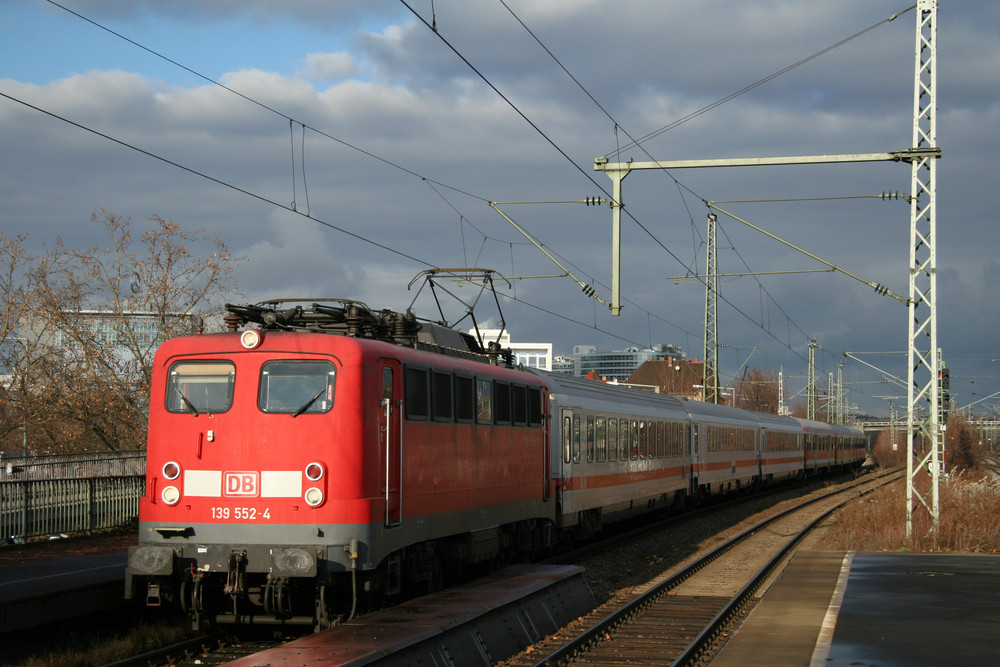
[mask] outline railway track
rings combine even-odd
[[[598,608],[575,624],[503,663],[505,667],[535,667],[582,664],[591,665],[685,665],[704,664],[723,645],[730,630],[755,604],[757,596],[803,539],[836,509],[858,496],[899,478],[898,473],[868,479],[829,494],[810,499],[755,525],[687,565],[654,581],[646,590],[624,603],[614,600]]]
[[[718,644],[731,618],[749,610],[755,593],[767,578],[759,573],[774,570],[783,558],[774,556],[782,546],[786,552],[800,540],[803,524],[815,525],[849,499],[897,476],[871,478],[803,502],[752,527],[679,570],[654,580],[647,590],[623,605],[618,597],[596,609],[579,622],[548,639],[544,639],[524,653],[499,663],[511,667],[569,664],[694,664],[694,657],[702,652],[700,646]],[[222,664],[280,644],[279,640],[264,638],[239,640],[231,636],[200,639],[117,663],[113,667]],[[608,543],[628,544],[640,531],[629,531],[602,544],[588,546],[583,551],[606,548]],[[653,525],[653,530],[670,530],[666,522]],[[721,507],[704,508],[708,516]],[[567,563],[566,558],[552,559]]]

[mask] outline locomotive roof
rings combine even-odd
[[[386,309],[376,311],[360,301],[337,298],[320,299],[274,299],[250,305],[226,304],[226,324],[232,332],[242,326],[255,325],[262,330],[319,333],[374,340],[509,367],[513,367],[513,355],[509,349],[502,349],[497,343],[491,342],[486,347],[474,336],[436,322],[418,319],[411,311],[401,313]]]

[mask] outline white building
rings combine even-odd
[[[501,330],[495,329],[479,329],[484,345],[496,340],[502,348],[509,348],[514,355],[516,362],[526,367],[549,371],[552,369],[553,347],[551,343],[519,343],[511,341],[509,331],[504,330],[501,336]],[[476,336],[475,329],[468,331],[471,335]]]

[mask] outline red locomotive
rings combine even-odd
[[[155,358],[150,407],[146,496],[140,502],[139,545],[131,551],[126,576],[127,596],[143,595],[148,605],[174,602],[190,613],[195,623],[248,621],[329,625],[402,594],[437,589],[455,571],[534,557],[564,538],[590,534],[609,522],[707,495],[859,463],[865,452],[861,431],[697,402],[512,366],[510,353],[447,327],[347,300],[303,300],[228,307],[231,332],[175,338],[162,344]]]

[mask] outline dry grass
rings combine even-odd
[[[55,647],[49,652],[38,654],[25,658],[19,662],[2,663],[11,667],[98,667],[149,651],[156,648],[178,642],[192,635],[190,629],[171,622],[137,625],[121,635],[96,639],[78,636],[71,639],[63,646]]]
[[[914,497],[912,542],[908,543],[906,537],[906,480],[894,483],[837,512],[834,525],[828,529],[818,546],[825,549],[868,551],[894,551],[907,550],[920,551],[998,553],[1000,547],[1000,480],[987,473],[968,471],[954,474],[939,483],[940,524],[937,531],[932,531],[929,511]]]

